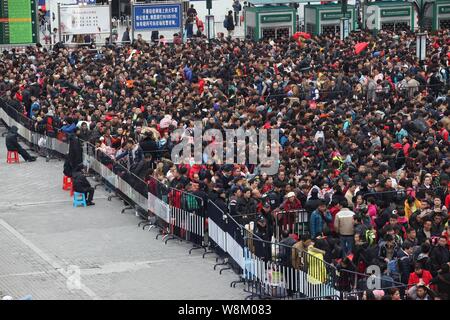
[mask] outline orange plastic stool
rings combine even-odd
[[[67,176],[64,176],[63,179],[63,190],[70,190],[72,186],[72,178]]]
[[[20,163],[19,159],[19,155],[17,151],[8,151],[7,154],[7,163],[9,164],[16,163]]]

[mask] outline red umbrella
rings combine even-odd
[[[355,54],[359,54],[360,53],[367,48],[369,43],[367,42],[360,42],[362,43],[357,43],[354,48],[355,48]]]
[[[297,40],[301,37],[302,38],[307,39],[311,39],[311,35],[309,33],[303,32],[296,32],[293,36],[294,39]]]
[[[301,37],[303,37],[305,39],[310,39],[312,38],[311,34],[310,34],[306,32],[299,32]]]
[[[305,39],[311,39],[311,35],[309,33],[303,32],[299,32],[300,36],[304,38]]]

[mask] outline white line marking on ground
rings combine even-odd
[[[34,252],[61,274],[69,281],[71,275],[65,269],[57,260],[52,258],[49,256],[35,245],[31,241],[27,239],[14,228],[1,218],[0,220],[0,224],[24,244],[30,248]],[[99,299],[95,292],[83,284],[81,283],[80,289],[90,297],[95,300]]]

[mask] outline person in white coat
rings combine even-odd
[[[341,241],[341,245],[343,252],[344,257],[348,255],[352,251],[353,247],[354,235],[354,217],[355,213],[348,208],[348,203],[346,199],[343,199],[340,201],[341,207],[340,211],[336,214],[334,222],[334,229],[339,235]]]

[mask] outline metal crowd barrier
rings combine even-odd
[[[128,209],[134,209],[138,213],[141,211],[147,212],[148,208],[147,189],[147,183],[129,171],[128,169],[114,161],[108,155],[97,149],[91,144],[85,141],[84,146],[84,158],[83,156],[84,165],[88,168],[99,174],[105,184],[107,190],[114,190],[121,195],[107,197],[109,201],[113,197],[125,198],[125,201],[130,205],[121,210],[123,214]]]
[[[276,243],[250,237],[246,239],[245,254],[245,265],[244,274],[246,282],[245,291],[250,294],[249,299],[259,298],[260,299],[303,299],[309,297],[319,297],[323,298],[335,296],[340,296],[340,292],[335,286],[337,276],[336,269],[333,265],[326,262],[321,258],[315,256],[306,251],[291,247],[281,243]]]
[[[222,262],[215,265],[214,270],[219,266],[225,266],[220,269],[220,275],[223,271],[228,270],[232,267],[239,270],[243,265],[243,253],[240,257],[236,253],[242,250],[242,245],[240,245],[234,241],[231,241],[230,233],[236,234],[235,232],[240,228],[239,224],[230,216],[225,213],[212,201],[208,200],[207,212],[209,233],[210,245],[210,249],[218,255],[218,259],[216,261],[222,260]]]
[[[83,156],[86,167],[98,174],[108,188],[113,189],[135,209],[145,212],[146,225],[161,228],[166,244],[169,239],[185,240],[194,244],[194,248],[205,248],[204,258],[207,253],[216,253],[218,257],[214,269],[221,265],[220,273],[232,269],[241,276],[241,280],[231,282],[232,286],[244,282],[246,292],[250,293],[249,298],[278,299],[290,298],[295,299],[315,298],[319,299],[341,297],[341,293],[336,289],[337,275],[335,267],[303,250],[297,252],[299,263],[295,266],[288,263],[284,257],[291,248],[282,244],[263,240],[249,231],[215,203],[209,200],[205,203],[202,199],[190,193],[169,187],[152,177],[148,181],[144,181],[130,172],[127,168],[117,163],[90,143],[85,142]],[[19,134],[32,145],[41,138],[49,138],[48,148],[63,155],[68,154],[68,145],[64,138],[52,138],[32,132],[34,123],[0,100],[0,117],[8,127],[15,125],[19,128]],[[304,222],[304,214],[297,210],[298,220]]]

